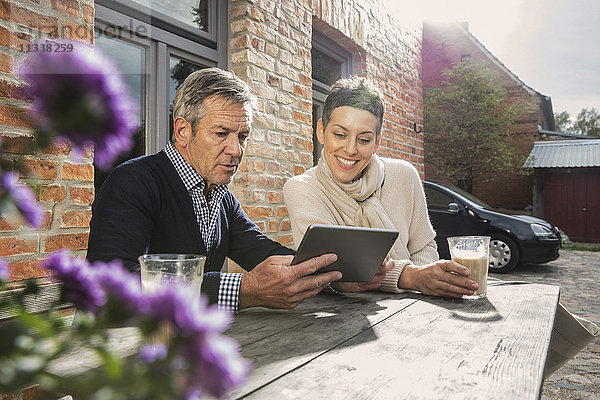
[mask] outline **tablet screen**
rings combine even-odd
[[[292,265],[300,263],[314,257],[329,253],[337,253],[338,261],[320,269],[315,273],[321,273],[336,270],[342,272],[343,278],[339,281],[352,282],[367,282],[372,279],[394,243],[398,235],[397,230],[313,224],[309,226],[298,248],[297,253],[292,261]]]

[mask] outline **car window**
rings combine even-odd
[[[454,199],[450,196],[436,189],[429,187],[425,187],[425,191],[427,203],[429,207],[440,207],[447,208],[449,203],[454,202]]]

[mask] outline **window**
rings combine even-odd
[[[426,186],[425,191],[428,208],[436,209],[447,209],[449,204],[456,201],[450,196],[436,189]]]
[[[172,125],[171,111],[176,88],[191,72],[201,68],[216,66],[227,69],[227,0],[186,0],[172,3],[149,0],[97,0],[95,4],[96,11],[95,32],[96,47],[113,59],[123,74],[132,96],[139,106],[140,130],[136,133],[134,149],[128,155],[124,155],[121,161],[138,156],[157,152],[166,145],[171,135]],[[96,168],[95,188],[99,188],[107,174]],[[189,7],[191,12],[184,12]]]
[[[313,164],[316,165],[321,155],[322,150],[322,146],[319,142],[316,135],[316,128],[318,120],[322,117],[325,98],[330,89],[332,84],[340,78],[352,75],[352,54],[348,51],[318,31],[313,30],[311,57],[312,61],[313,105]]]

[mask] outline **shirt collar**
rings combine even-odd
[[[198,185],[202,191],[206,186],[205,180],[198,173],[183,157],[171,141],[163,150],[175,168],[184,185],[188,191]],[[218,185],[210,191],[215,190],[218,192],[224,192],[228,189],[226,185]]]

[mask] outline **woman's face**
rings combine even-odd
[[[370,159],[377,149],[376,133],[378,124],[377,117],[368,111],[347,106],[343,106],[334,109],[327,127],[323,129],[322,120],[317,123],[317,136],[320,143],[324,146],[323,155],[334,177],[343,183],[347,183],[359,178],[368,164]]]

